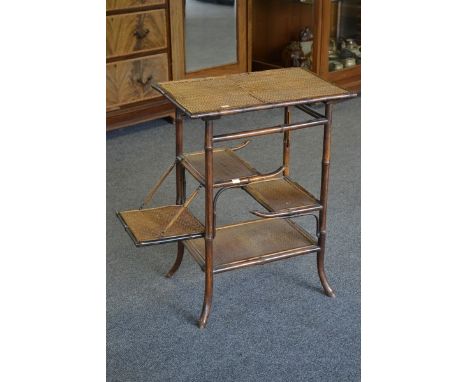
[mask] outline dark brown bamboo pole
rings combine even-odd
[[[290,153],[290,131],[285,131],[283,137],[283,162],[284,168],[283,175],[288,177],[289,173]],[[287,105],[284,109],[284,124],[289,126],[290,122],[290,111],[288,106]]]
[[[316,126],[322,125],[326,124],[327,120],[325,119],[316,119],[313,120],[285,125],[281,125],[272,127],[255,129],[255,130],[244,131],[233,133],[221,134],[213,137],[213,141],[216,143],[232,140],[241,139],[272,134],[283,133],[289,130],[296,130]]]
[[[194,199],[198,194],[200,186],[189,196],[189,197],[184,203],[180,209],[179,209],[166,226],[163,230],[162,229],[161,236],[162,236],[168,231],[187,208]]]
[[[176,117],[175,121],[176,133],[176,176],[176,204],[180,205],[184,204],[186,196],[186,192],[185,169],[179,159],[183,153],[183,119],[182,114],[179,109],[176,109]],[[182,261],[184,253],[184,246],[182,241],[178,241],[178,245],[177,256],[175,262],[170,270],[166,273],[166,277],[172,277],[178,269]]]
[[[177,159],[176,170],[176,185],[177,199],[176,204],[183,204],[185,200],[186,195],[185,184],[185,170],[180,160]],[[177,108],[176,113],[176,119],[175,123],[176,127],[176,158],[179,158],[183,155],[183,121],[182,114]]]
[[[311,106],[305,104],[303,105],[296,105],[296,108],[311,116],[312,116],[318,119],[322,119],[325,118],[324,116],[311,108]]]
[[[320,250],[317,255],[317,266],[320,280],[326,295],[330,297],[335,297],[335,294],[328,282],[324,267],[324,263],[326,239],[326,225],[327,211],[328,193],[329,171],[331,152],[331,139],[332,117],[332,105],[328,102],[325,107],[325,114],[328,121],[324,126],[323,146],[322,163],[321,189],[320,196],[320,202],[322,206],[322,209],[319,214],[319,229],[320,233],[319,238],[319,243]]]
[[[173,169],[176,163],[175,161],[165,172],[162,176],[152,188],[145,197],[139,209],[141,210],[142,209],[150,203],[154,196],[157,191],[167,177]]]
[[[215,236],[213,204],[213,125],[213,120],[206,120],[205,123],[205,204],[205,289],[203,306],[199,321],[199,327],[202,328],[206,327],[209,315],[211,310],[213,290],[213,240]]]

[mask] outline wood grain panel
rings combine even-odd
[[[165,0],[106,0],[106,9],[108,10],[126,9],[137,8],[156,5],[161,5],[165,3]]]
[[[107,64],[106,68],[107,92],[106,100],[107,108],[111,108],[125,104],[152,98],[160,96],[157,92],[151,88],[152,83],[169,80],[168,65],[168,55],[164,53],[143,58],[121,61]]]
[[[137,52],[167,48],[166,18],[165,9],[150,11],[133,13],[106,17],[106,52],[107,58],[126,55]]]
[[[149,101],[143,101],[139,103],[132,104],[129,106],[123,106],[122,108],[116,107],[116,110],[108,111],[106,117],[106,130],[109,131],[125,127],[134,125],[138,123],[149,121],[164,117],[175,118],[175,110],[173,105],[163,97],[154,98]]]
[[[313,29],[314,25],[314,6],[302,4],[298,2],[279,0],[254,0],[252,12],[252,58],[253,60],[281,66],[282,64],[281,54],[284,48],[292,41],[298,41],[300,30],[307,26]]]
[[[173,80],[177,80],[185,78],[185,60],[184,27],[184,12],[183,5],[181,0],[170,0],[169,7],[171,34],[172,72]]]

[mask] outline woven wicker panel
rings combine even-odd
[[[230,149],[223,148],[213,150],[213,174],[214,184],[229,181],[232,179],[250,176],[259,174],[258,172],[245,162]],[[184,157],[184,164],[188,170],[190,172],[200,181],[205,184],[205,152],[200,152],[198,153],[186,154]]]
[[[242,263],[246,265],[267,261],[281,256],[285,257],[300,252],[315,251],[317,247],[314,241],[286,219],[266,219],[237,224],[218,228],[213,243],[213,258],[214,270],[218,272],[239,267]],[[194,239],[185,242],[186,246],[198,262],[204,264],[204,239]]]
[[[311,102],[315,99],[349,94],[349,92],[321,79],[306,69],[300,68],[285,68],[258,72],[235,74],[226,76],[165,82],[159,84],[159,87],[169,94],[172,98],[190,113],[195,114],[217,112],[232,109],[251,107],[286,102],[310,100]]]
[[[120,215],[137,241],[141,243],[152,241],[161,240],[167,237],[181,236],[185,236],[204,232],[204,227],[186,208],[173,225],[162,236],[162,232],[182,206],[173,205],[156,208],[139,210],[135,210],[120,212]]]
[[[296,183],[287,178],[278,178],[280,179],[275,179],[252,183],[245,187],[245,190],[255,199],[266,208],[270,211],[277,211],[287,209],[303,207],[312,207],[320,205],[318,201],[308,192]]]

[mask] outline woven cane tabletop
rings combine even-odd
[[[214,77],[164,82],[154,85],[155,88],[191,118],[197,118],[223,115],[255,110],[266,109],[275,107],[332,100],[352,97],[356,95],[326,81],[304,68],[286,68]]]

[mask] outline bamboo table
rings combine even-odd
[[[217,77],[176,81],[160,83],[153,86],[176,106],[176,161],[150,191],[139,210],[118,212],[118,216],[137,246],[143,246],[178,241],[177,257],[166,277],[171,277],[179,268],[186,247],[205,273],[205,292],[199,327],[205,327],[211,310],[213,291],[213,274],[221,272],[307,254],[316,253],[319,278],[326,294],[331,297],[336,296],[328,282],[324,268],[328,187],[333,103],[356,95],[327,82],[308,71],[299,67]],[[321,184],[320,198],[316,198],[291,178],[289,166],[291,130],[324,126]],[[276,133],[283,133],[283,151],[282,166],[273,172],[262,174],[235,153],[247,145],[249,140],[233,148],[222,147],[214,148],[214,144],[233,140],[246,139]],[[216,227],[216,206],[221,193],[232,188],[241,188],[262,205],[266,211],[250,211],[260,219],[220,227]],[[284,123],[276,126],[214,135],[214,121],[226,115],[284,107]],[[183,153],[183,117],[202,119],[205,123],[204,150],[193,153]],[[174,167],[176,171],[176,204],[157,208],[145,208],[163,181]],[[190,213],[188,206],[198,193],[200,186],[205,188],[205,220],[203,224]],[[292,220],[296,216],[313,215],[316,221],[316,231],[314,235],[307,232]],[[290,109],[293,105],[313,118],[296,124],[290,122]],[[186,194],[186,170],[198,181],[200,185],[187,199]],[[321,114],[309,106],[324,103],[325,114]]]

